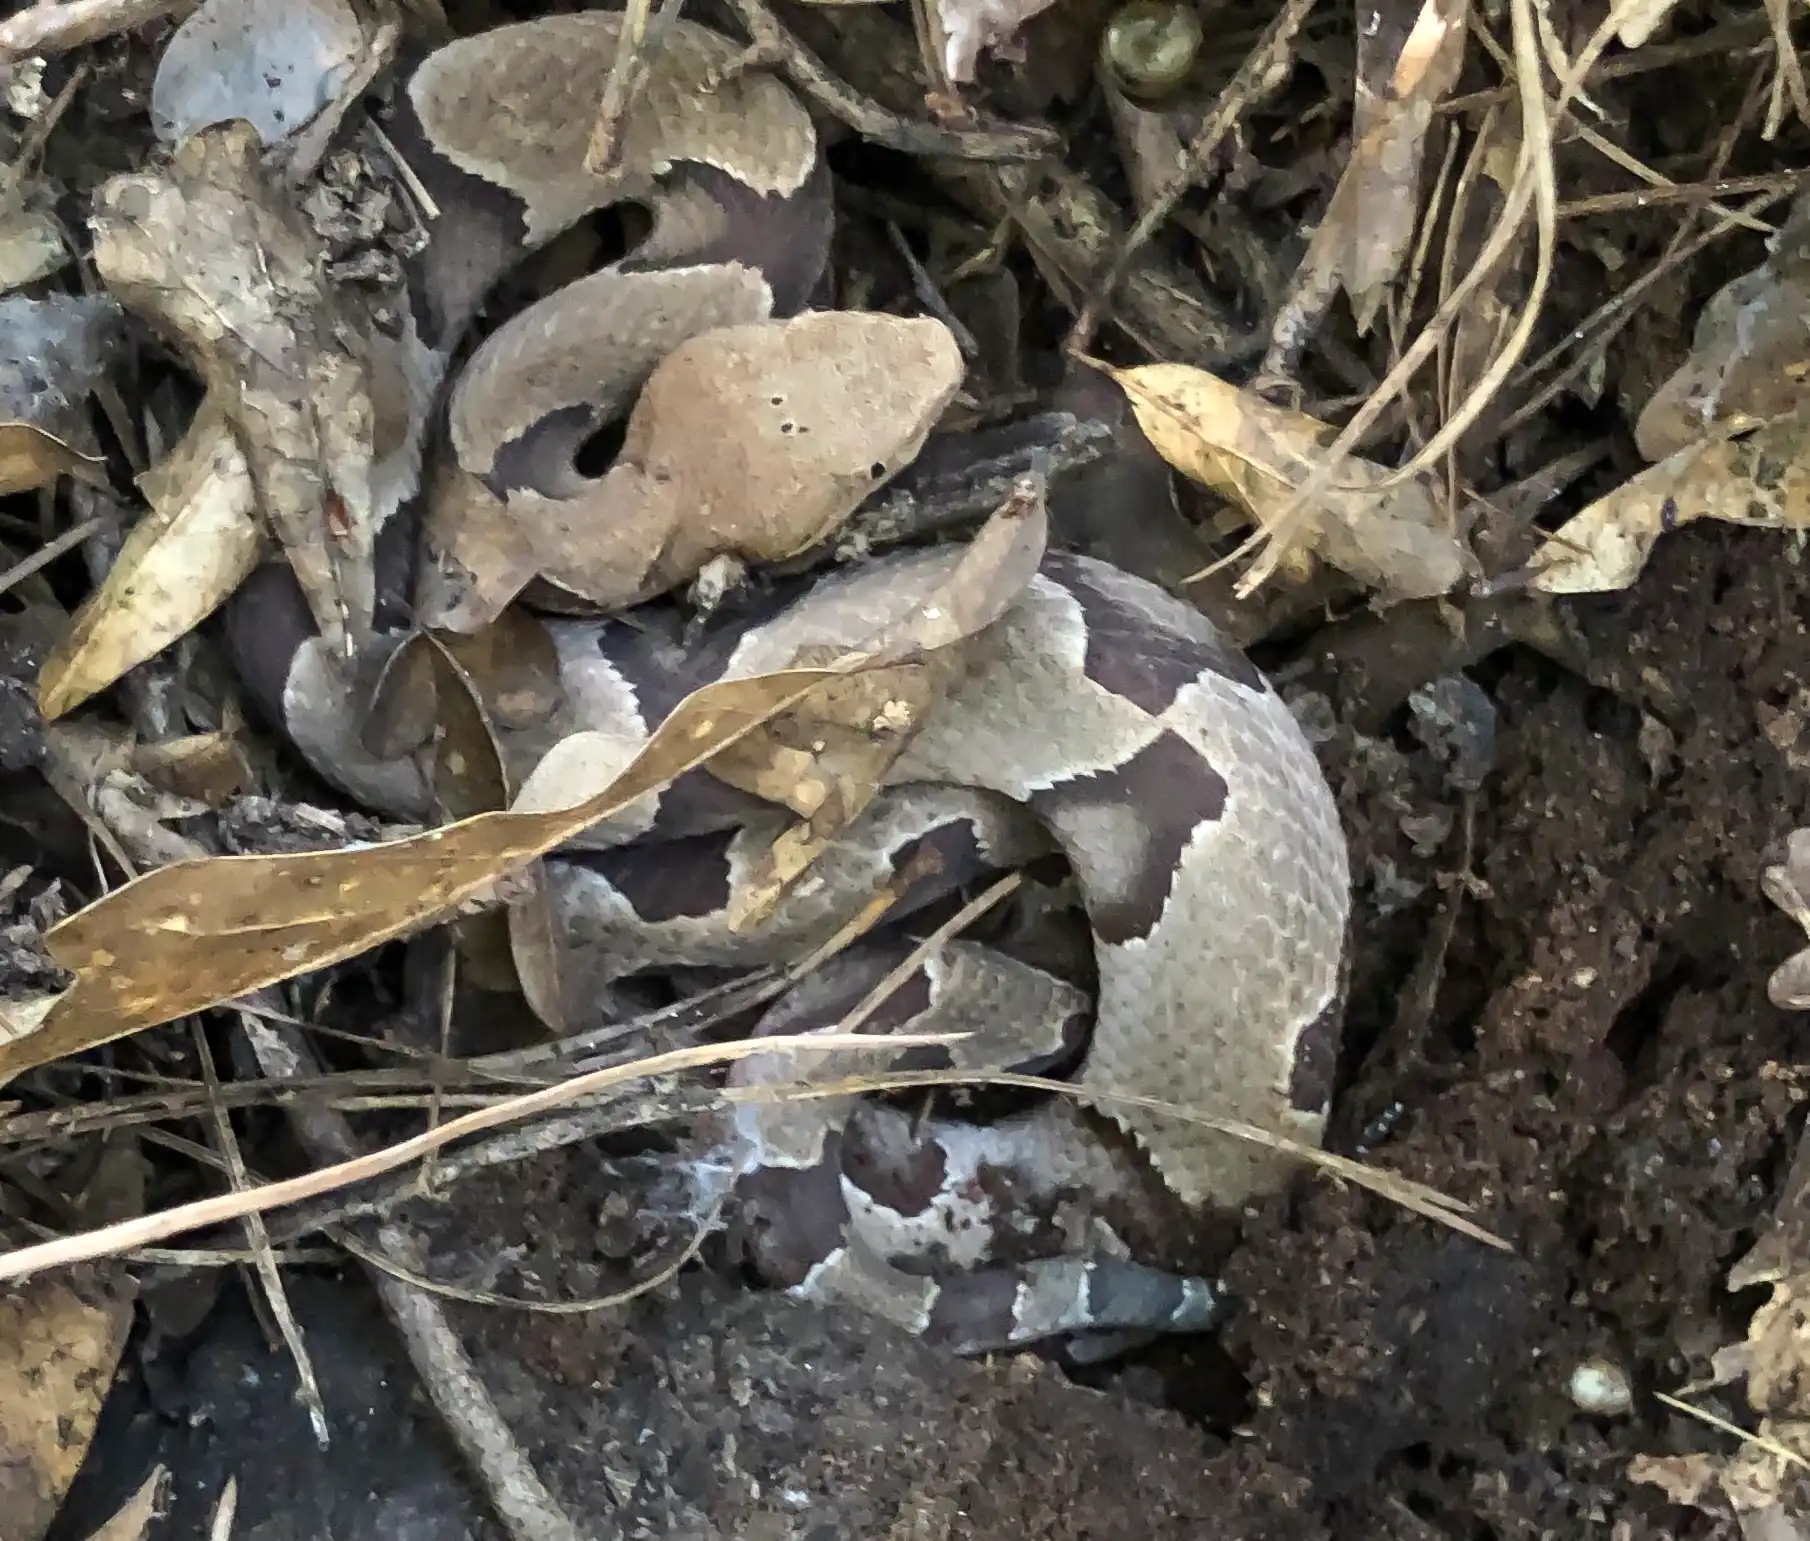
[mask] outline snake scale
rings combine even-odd
[[[224,632],[250,698],[324,777],[376,812],[420,819],[432,805],[423,764],[370,745],[366,685],[409,623],[473,631],[515,598],[540,608],[563,728],[605,733],[629,757],[687,692],[713,680],[747,677],[826,613],[876,615],[945,579],[961,547],[931,547],[774,584],[763,603],[684,630],[662,600],[713,555],[653,518],[673,477],[633,435],[601,476],[576,470],[578,445],[631,406],[658,357],[713,326],[811,326],[832,227],[829,178],[811,119],[780,81],[757,70],[734,74],[735,44],[688,21],[664,26],[614,174],[585,172],[582,148],[617,39],[615,16],[584,12],[502,27],[412,60],[382,122],[436,212],[408,275],[411,307],[397,349],[416,421],[395,450],[397,493],[378,539],[378,633],[349,675],[329,653],[287,567],[263,567],[229,603]],[[581,989],[603,992],[634,971],[735,967],[796,957],[859,911],[876,885],[908,876],[894,910],[903,919],[977,879],[1061,855],[1078,889],[1098,970],[1096,997],[1009,951],[961,940],[919,960],[867,1029],[962,1028],[961,1065],[1071,1069],[1083,1088],[1184,1103],[1308,1142],[1320,1138],[1337,1058],[1349,900],[1347,855],[1333,799],[1303,732],[1272,686],[1199,612],[1150,583],[1084,555],[1048,549],[1022,592],[968,645],[964,670],[887,773],[885,788],[752,934],[727,924],[737,889],[790,816],[695,770],[596,828],[546,863],[559,936]],[[1061,1098],[989,1123],[914,1117],[877,1098],[740,1104],[698,1146],[685,1175],[699,1212],[725,1199],[760,1271],[804,1296],[850,1300],[965,1353],[1063,1336],[1106,1351],[1130,1335],[1210,1326],[1222,1307],[1210,1283],[1128,1261],[1113,1229],[1114,1204],[1156,1197],[1198,1214],[1276,1188],[1291,1168],[1284,1156],[1117,1102],[1095,1120]],[[585,531],[626,529],[638,546],[599,591],[521,575],[491,593],[439,513],[476,498]],[[507,270],[600,208],[627,201],[650,211],[649,234],[625,259],[559,289],[496,329],[446,384],[455,348]],[[905,955],[896,933],[846,951],[769,1009],[760,1033],[832,1025]],[[901,465],[917,453],[951,394],[900,386]],[[799,1070],[769,1054],[742,1061],[733,1077],[746,1085]],[[921,321],[909,345],[954,356],[941,323]],[[440,397],[446,429],[434,437],[428,407]]]

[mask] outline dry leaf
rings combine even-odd
[[[1810,940],[1810,828],[1798,828],[1788,837],[1785,863],[1766,867],[1762,875],[1762,889],[1766,897],[1800,925]],[[1810,945],[1783,963],[1774,972],[1768,982],[1769,1000],[1783,1010],[1810,1010]]]
[[[40,673],[40,709],[49,720],[67,713],[194,629],[248,577],[271,545],[256,515],[256,497],[247,463],[228,427],[219,397],[210,393],[184,437],[168,456],[139,479],[151,511],[132,528],[105,579],[88,597]]]
[[[245,458],[260,510],[294,568],[321,634],[336,652],[371,635],[373,599],[372,542],[379,517],[372,490],[380,478],[374,445],[375,419],[363,357],[350,346],[365,336],[360,320],[340,314],[341,298],[322,287],[318,239],[263,170],[257,132],[245,123],[236,123],[195,133],[176,150],[166,169],[113,178],[98,191],[92,218],[95,265],[114,295],[172,337],[206,383]]]
[[[1768,530],[1810,528],[1810,446],[1810,402],[1799,410],[1737,439],[1699,440],[1646,469],[1560,526],[1528,564],[1529,585],[1536,591],[1555,594],[1611,591],[1626,588],[1639,576],[1659,536],[1702,517]]]
[[[108,297],[60,295],[45,299],[8,294],[0,298],[0,496],[47,486],[65,474],[103,483],[101,459],[87,412],[87,398],[113,358],[121,333],[119,307]]]
[[[1630,1480],[1659,1488],[1674,1503],[1700,1506],[1716,1490],[1720,1464],[1716,1458],[1701,1452],[1686,1455],[1666,1456],[1637,1455],[1629,1462],[1628,1475]]]
[[[9,291],[37,283],[67,265],[70,255],[58,222],[49,214],[0,196],[0,291]]]
[[[256,780],[252,765],[237,735],[221,731],[194,734],[155,743],[137,745],[131,754],[130,769],[156,789],[214,810],[224,806],[233,798],[252,790]]]
[[[660,788],[791,703],[826,674],[823,670],[715,683],[686,697],[626,766],[602,735],[578,734],[558,745],[536,769],[510,812],[482,814],[405,840],[322,853],[214,858],[161,867],[106,896],[52,928],[45,941],[52,958],[78,976],[31,1035],[0,1045],[0,1079],[358,954],[380,943],[435,923],[578,831]]]
[[[342,93],[363,50],[363,32],[348,0],[206,0],[164,45],[151,92],[151,116],[156,133],[167,143],[179,142],[201,128],[238,119],[252,123],[264,143],[273,144],[295,133]]]
[[[1760,267],[1732,281],[1710,298],[1696,324],[1690,358],[1656,391],[1639,416],[1635,431],[1637,448],[1648,461],[1661,461],[1697,440],[1739,431],[1794,411],[1810,394],[1810,329],[1810,205],[1800,206],[1774,239],[1772,253]]]
[[[958,85],[972,83],[980,55],[987,50],[1008,56],[1019,32],[1026,22],[1050,8],[1056,0],[936,0],[936,13],[944,41],[944,67],[951,82]]]
[[[1421,171],[1427,132],[1438,105],[1456,81],[1463,62],[1468,19],[1468,0],[1388,0],[1369,9],[1358,34],[1352,153],[1295,279],[1296,294],[1330,295],[1341,285],[1350,297],[1360,333],[1367,333],[1411,246],[1419,215]]]
[[[158,1516],[161,1498],[167,1475],[166,1468],[156,1465],[140,1487],[111,1518],[90,1534],[88,1541],[145,1541],[153,1522]]]
[[[608,473],[587,485],[570,471],[570,455],[554,444],[538,485],[519,487],[509,496],[507,526],[483,502],[490,492],[470,478],[442,482],[434,491],[440,529],[483,532],[469,551],[441,543],[418,610],[425,624],[466,631],[491,620],[536,570],[561,590],[603,610],[617,609],[690,581],[709,560],[724,555],[751,562],[776,561],[816,544],[839,526],[869,494],[913,459],[961,383],[964,367],[953,337],[940,321],[850,312],[813,312],[785,321],[715,327],[672,348],[652,371],[629,419],[622,451]]]
[[[1144,435],[1173,467],[1236,503],[1262,527],[1290,502],[1336,432],[1316,419],[1272,404],[1205,371],[1183,365],[1160,364],[1107,372],[1125,390]],[[1467,574],[1466,552],[1450,532],[1434,484],[1422,477],[1380,495],[1364,490],[1387,473],[1355,455],[1344,462],[1336,484],[1308,512],[1301,540],[1314,554],[1357,581],[1393,599],[1429,598],[1449,593]]]
[[[129,1281],[107,1284],[108,1275],[90,1275],[80,1280],[45,1274],[19,1283],[0,1295],[0,1505],[7,1541],[36,1541],[44,1534],[83,1459],[117,1367],[132,1321],[132,1288]]]

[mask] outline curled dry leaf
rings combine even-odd
[[[66,714],[194,629],[239,587],[270,548],[269,538],[256,516],[257,499],[247,462],[227,423],[220,396],[210,392],[184,436],[165,459],[138,478],[150,510],[131,530],[105,578],[89,595],[41,671],[38,690],[40,708],[48,720]]]
[[[348,82],[363,48],[362,28],[348,0],[207,0],[171,37],[160,58],[151,93],[151,116],[156,133],[167,143],[180,142],[198,129],[238,119],[253,124],[265,144],[273,144],[293,134],[336,99]]]
[[[114,356],[121,333],[119,306],[108,297],[61,295],[43,299],[10,294],[0,298],[0,496],[47,486],[65,474],[102,482],[101,459],[87,412],[87,398]]]
[[[1646,469],[1560,526],[1527,565],[1530,587],[1553,594],[1619,591],[1636,581],[1660,535],[1703,517],[1768,530],[1810,529],[1810,408],[1809,404],[1740,438],[1699,440]]]
[[[36,1541],[45,1533],[83,1459],[124,1348],[133,1313],[131,1284],[104,1274],[77,1278],[42,1274],[0,1294],[0,1508],[8,1541]]]
[[[1804,204],[1774,239],[1772,252],[1760,267],[1731,281],[1711,298],[1697,321],[1690,357],[1657,391],[1640,414],[1635,431],[1637,448],[1648,461],[1661,461],[1699,439],[1736,432],[1792,412],[1810,396],[1810,222],[1810,204]]]
[[[371,550],[374,533],[374,417],[363,360],[348,347],[363,329],[340,314],[321,280],[316,238],[262,169],[257,132],[246,123],[201,130],[177,148],[166,169],[113,178],[97,193],[92,223],[95,264],[114,295],[172,337],[207,384],[244,456],[260,509],[296,572],[319,630],[336,650],[369,637],[374,597]]]
[[[776,561],[816,544],[837,528],[871,492],[913,459],[963,379],[963,363],[952,335],[940,321],[824,311],[787,320],[714,327],[672,348],[652,371],[630,417],[622,450],[610,470],[587,486],[573,488],[568,457],[549,462],[540,487],[519,489],[506,504],[522,535],[507,535],[467,482],[465,501],[440,527],[484,532],[463,555],[447,551],[429,567],[442,581],[426,586],[423,621],[463,631],[489,620],[526,581],[529,555],[542,575],[559,589],[601,609],[619,608],[687,582],[719,555],[752,562]],[[473,562],[480,550],[510,576],[480,591]]]
[[[1141,429],[1170,465],[1239,505],[1259,526],[1267,528],[1320,459],[1335,431],[1314,418],[1274,405],[1207,372],[1184,365],[1160,364],[1107,372],[1125,390]],[[1301,543],[1333,567],[1391,599],[1432,598],[1451,592],[1468,572],[1468,555],[1450,531],[1433,484],[1422,477],[1379,494],[1365,490],[1387,474],[1368,461],[1348,456],[1337,483],[1309,513]]]

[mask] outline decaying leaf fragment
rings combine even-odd
[[[1107,372],[1125,390],[1143,433],[1173,467],[1239,505],[1262,528],[1288,505],[1336,433],[1317,419],[1272,404],[1205,371],[1184,365],[1159,364]],[[1308,510],[1301,546],[1350,577],[1392,599],[1432,598],[1448,593],[1463,580],[1469,567],[1465,551],[1451,531],[1432,483],[1420,478],[1379,494],[1367,490],[1387,473],[1356,456],[1347,458],[1318,507]]]
[[[1810,201],[1800,200],[1791,218],[1772,240],[1770,255],[1760,267],[1731,281],[1710,299],[1696,323],[1690,357],[1656,392],[1642,411],[1635,428],[1636,445],[1647,460],[1660,462],[1695,441],[1743,430],[1793,411],[1810,397]]]
[[[587,485],[556,459],[537,485],[514,488],[507,497],[511,535],[483,501],[488,491],[467,477],[444,508],[436,502],[436,526],[465,543],[428,541],[434,556],[419,613],[426,624],[466,631],[491,619],[535,571],[560,590],[604,611],[619,608],[687,583],[714,557],[773,562],[814,545],[836,529],[872,491],[912,460],[963,380],[963,363],[953,338],[941,321],[849,312],[812,312],[789,320],[714,327],[675,346],[651,372],[631,414],[616,464]]]
[[[0,298],[0,496],[47,486],[64,475],[101,480],[101,457],[86,410],[86,400],[114,355],[121,335],[119,306],[106,296],[59,295],[43,299],[10,294]]]
[[[236,590],[269,551],[272,543],[257,515],[257,499],[247,462],[226,420],[221,398],[210,392],[178,445],[138,479],[150,509],[132,528],[104,580],[87,597],[39,675],[39,707],[48,720],[66,714],[194,629]]]
[[[1350,297],[1360,332],[1367,332],[1410,247],[1419,214],[1421,170],[1427,133],[1438,105],[1455,83],[1464,60],[1469,0],[1386,0],[1368,10],[1357,40],[1357,70],[1352,153],[1295,280],[1299,298],[1283,311],[1284,322],[1300,306],[1317,313],[1321,300],[1342,286]]]
[[[132,1291],[129,1281],[112,1281],[110,1274],[77,1279],[51,1273],[27,1280],[0,1294],[0,1508],[8,1541],[37,1541],[47,1529],[84,1456],[123,1351],[132,1320]]]
[[[246,123],[233,123],[196,132],[175,151],[166,170],[116,177],[98,191],[92,220],[95,264],[114,295],[170,335],[209,387],[243,454],[260,510],[294,567],[320,631],[338,651],[369,636],[374,598],[371,552],[376,523],[373,492],[377,455],[365,360],[351,349],[364,330],[336,312],[336,299],[322,283],[316,239],[262,170],[257,132]]]
[[[1531,588],[1554,594],[1614,591],[1635,582],[1661,535],[1702,517],[1766,530],[1810,529],[1810,402],[1742,437],[1697,440],[1637,475],[1563,524],[1527,565]]]

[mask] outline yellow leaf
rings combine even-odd
[[[152,511],[132,529],[105,580],[81,606],[67,635],[46,660],[38,684],[39,706],[47,720],[62,716],[195,628],[250,575],[270,545],[256,507],[248,468],[219,410],[210,408],[211,396],[172,453],[140,478]]]
[[[84,454],[48,432],[24,422],[0,422],[0,496],[47,487],[63,475],[71,475],[90,482],[103,481],[101,458]]]
[[[1697,440],[1633,477],[1562,525],[1527,565],[1533,590],[1561,594],[1623,590],[1636,580],[1661,534],[1701,518],[1766,529],[1810,529],[1810,401],[1799,409],[1740,438]]]
[[[1277,522],[1320,460],[1335,431],[1315,418],[1276,405],[1190,365],[1158,364],[1107,372],[1126,393],[1141,430],[1172,467],[1232,501],[1271,536],[1280,534]],[[1449,531],[1436,490],[1425,478],[1378,491],[1386,471],[1354,455],[1339,465],[1336,483],[1299,516],[1300,539],[1307,549],[1359,582],[1397,599],[1437,597],[1453,589],[1467,574],[1467,555]]]
[[[0,1472],[6,1472],[5,1534],[9,1541],[36,1541],[46,1531],[86,1452],[121,1355],[132,1320],[131,1285],[115,1293],[91,1289],[80,1294],[61,1276],[44,1274],[0,1293]]]

